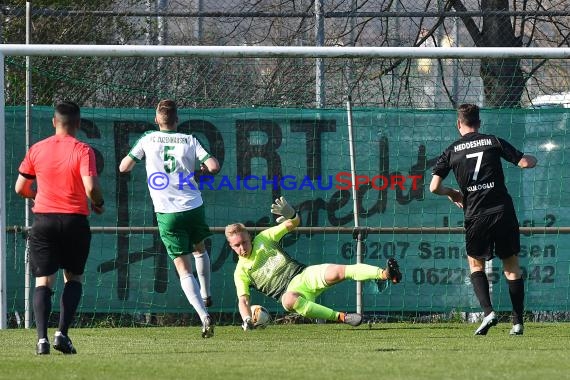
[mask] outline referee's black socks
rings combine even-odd
[[[65,284],[60,301],[60,310],[61,308],[59,323],[59,330],[62,334],[67,336],[68,330],[76,311],[81,299],[82,293],[82,283],[77,281],[69,281]]]
[[[33,305],[35,318],[36,328],[38,336],[38,339],[47,338],[47,331],[49,315],[50,315],[52,307],[52,302],[51,297],[53,293],[49,287],[45,286],[39,286],[35,288],[33,298]]]

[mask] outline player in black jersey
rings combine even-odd
[[[491,260],[495,255],[502,260],[504,273],[507,280],[512,307],[513,328],[509,331],[511,335],[523,335],[524,284],[518,258],[520,247],[519,226],[512,199],[506,188],[501,158],[521,168],[533,168],[537,161],[534,156],[523,154],[506,141],[493,135],[479,134],[480,123],[479,107],[472,104],[463,104],[458,109],[457,127],[461,137],[447,148],[438,159],[432,172],[433,176],[430,185],[430,191],[435,194],[447,196],[451,201],[464,210],[466,246],[473,287],[485,316],[475,335],[486,335],[490,328],[499,322],[493,309],[489,289],[489,283],[485,270],[485,261]],[[443,185],[443,181],[452,169],[460,189],[456,190]]]

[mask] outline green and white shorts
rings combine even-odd
[[[205,210],[203,205],[198,208],[186,211],[174,213],[156,213],[160,236],[166,248],[168,255],[173,259],[194,252],[194,244],[199,243],[208,237],[212,235],[205,221]]]

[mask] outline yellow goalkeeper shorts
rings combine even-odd
[[[308,266],[305,270],[294,277],[287,287],[286,292],[295,292],[301,294],[307,300],[313,301],[325,290],[330,286],[326,284],[325,278],[326,268],[331,264],[322,264],[318,265],[314,265]]]

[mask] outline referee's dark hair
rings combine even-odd
[[[65,102],[58,103],[55,107],[54,117],[63,124],[70,126],[75,125],[80,123],[80,110],[79,106],[75,103],[70,101],[63,101]]]
[[[457,112],[458,116],[458,120],[463,124],[472,127],[476,127],[480,125],[479,111],[479,107],[474,104],[463,104],[459,106]]]

